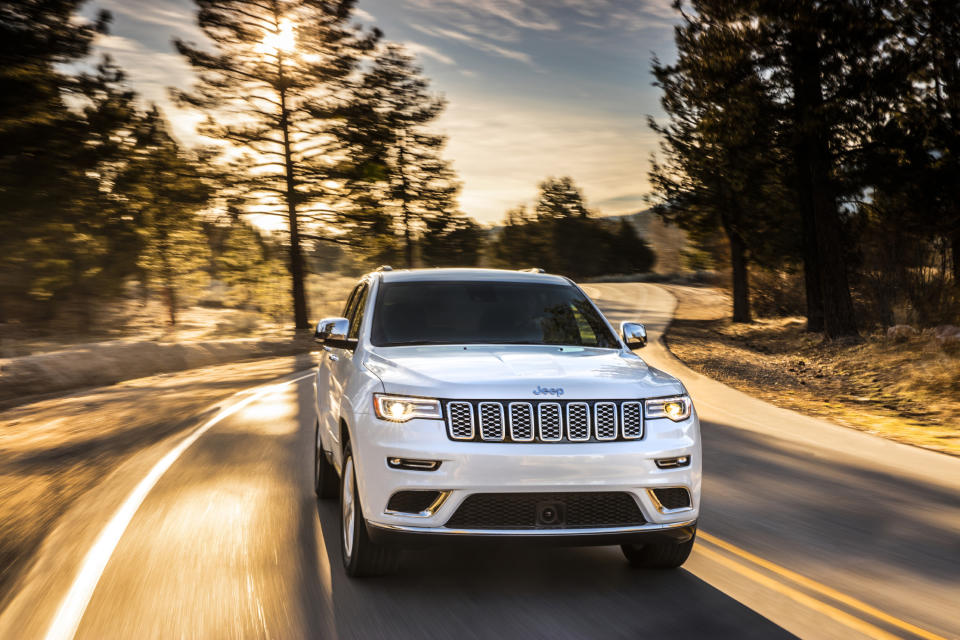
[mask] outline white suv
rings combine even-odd
[[[315,489],[319,498],[341,497],[342,559],[349,576],[374,575],[393,569],[402,546],[448,539],[503,539],[599,545],[619,544],[633,566],[660,568],[680,567],[693,547],[700,502],[701,467],[698,417],[681,382],[647,364],[630,350],[646,345],[644,326],[623,322],[620,337],[580,288],[567,278],[533,272],[463,269],[393,271],[383,268],[364,277],[350,295],[343,317],[321,320],[315,334],[324,349],[316,377]]]

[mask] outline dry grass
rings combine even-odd
[[[747,325],[735,325],[729,321],[729,299],[719,290],[672,289],[679,300],[676,318],[666,338],[672,352],[695,370],[782,407],[829,419],[836,423],[903,442],[960,456],[960,353],[945,351],[931,335],[922,335],[897,343],[880,335],[869,335],[860,343],[823,342],[821,335],[805,333],[803,317],[763,319]]]
[[[23,324],[0,324],[0,358],[12,358],[107,342],[141,342],[178,343],[243,338],[256,338],[262,340],[281,340],[291,338],[294,333],[291,313],[287,310],[275,316],[254,311],[213,306],[193,306],[180,310],[177,327],[167,325],[167,312],[162,303],[154,299],[145,304],[137,300],[123,300],[103,305],[94,328],[83,333],[69,327],[40,327]],[[311,321],[340,314],[347,297],[359,278],[335,273],[309,275],[306,283]],[[286,305],[288,293],[285,289],[277,292]],[[217,304],[215,296],[206,296],[206,302]]]

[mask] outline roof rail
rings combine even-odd
[[[393,268],[389,265],[382,265],[375,270],[378,272],[388,272],[393,270]]]
[[[545,270],[541,268],[532,267],[532,268],[521,269],[517,271],[524,272],[541,274],[545,273]]]

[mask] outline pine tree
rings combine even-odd
[[[727,240],[732,271],[734,322],[751,322],[748,264],[769,257],[775,262],[790,254],[788,245],[795,226],[781,171],[782,156],[777,153],[777,113],[753,55],[758,34],[745,23],[732,22],[709,2],[700,2],[675,31],[678,54],[677,63],[665,66],[654,60],[654,73],[663,92],[661,103],[669,119],[663,125],[650,117],[649,126],[661,136],[661,157],[653,160],[650,175],[656,212],[687,231],[702,250],[714,241],[716,229],[722,230]]]
[[[355,117],[356,129],[367,135],[362,144],[368,151],[363,199],[380,203],[378,208],[366,208],[374,223],[384,212],[394,218],[396,227],[403,239],[403,261],[409,268],[415,263],[415,246],[418,236],[430,229],[428,221],[456,216],[456,200],[460,186],[450,166],[440,155],[445,142],[445,138],[424,129],[440,115],[445,106],[445,100],[429,93],[429,86],[411,55],[400,45],[386,44],[375,59],[358,90]],[[354,222],[362,226],[363,219]]]
[[[782,131],[789,134],[791,169],[803,226],[805,277],[809,305],[816,311],[818,297],[822,301],[823,331],[830,338],[859,335],[849,283],[850,248],[855,244],[842,202],[862,198],[867,186],[858,174],[873,146],[868,136],[873,124],[884,118],[897,84],[891,84],[886,49],[897,28],[891,19],[896,0],[795,0],[785,3],[778,0],[759,0],[747,3],[746,13],[730,8],[740,3],[720,3],[732,21],[753,21],[757,26],[759,39],[755,54],[763,63],[766,77],[783,111]],[[808,313],[810,329],[818,329],[816,313]]]
[[[574,183],[570,176],[556,178],[552,177],[540,183],[539,187],[540,191],[534,210],[538,219],[542,221],[576,217],[586,218],[590,215],[585,205],[582,192]]]
[[[169,134],[168,127],[158,109],[154,107],[141,117],[136,130],[137,140],[131,159],[116,178],[116,194],[129,214],[135,219],[142,242],[138,265],[146,281],[143,285],[159,288],[167,310],[169,325],[176,325],[179,312],[185,302],[205,285],[208,277],[205,270],[209,263],[208,247],[198,214],[208,203],[212,193],[195,160],[185,154]]]
[[[474,220],[464,216],[445,213],[426,218],[421,245],[421,262],[428,267],[463,267],[477,265],[484,240],[484,232]]]
[[[85,208],[82,200],[96,192],[96,180],[85,172],[91,160],[84,150],[86,128],[82,114],[67,107],[68,96],[80,94],[76,76],[68,74],[63,66],[86,58],[95,34],[106,31],[109,15],[102,12],[94,23],[76,19],[82,0],[19,0],[0,2],[0,322],[14,315],[23,316],[39,308],[41,317],[49,318],[57,301],[69,294],[71,281],[86,273],[70,259],[74,252],[86,253],[97,242],[83,239],[82,219]],[[78,318],[81,325],[88,321],[83,312]]]
[[[197,0],[199,26],[214,45],[214,51],[178,40],[175,46],[200,75],[193,92],[173,92],[181,103],[205,110],[210,115],[199,131],[247,152],[233,173],[240,177],[234,186],[253,203],[271,206],[287,220],[289,234],[289,266],[295,324],[298,329],[309,328],[302,240],[303,226],[308,223],[331,224],[330,204],[340,196],[335,180],[350,174],[349,131],[344,129],[348,95],[358,63],[379,37],[379,33],[364,33],[349,23],[356,0]]]
[[[278,257],[274,248],[255,227],[238,216],[222,229],[224,236],[222,245],[214,260],[218,278],[228,287],[225,301],[228,306],[248,310],[257,310],[270,316],[275,317],[288,306],[272,295],[282,277],[283,263]]]

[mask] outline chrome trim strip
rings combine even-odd
[[[566,406],[567,439],[572,442],[590,441],[592,424],[590,407],[587,402],[569,402]],[[570,413],[572,407],[583,407],[586,424],[586,436],[581,438],[573,438],[571,427]]]
[[[538,431],[539,437],[542,442],[558,442],[564,439],[564,428],[563,411],[559,403],[555,402],[540,402],[538,405],[537,417],[538,421]],[[544,408],[552,408],[556,410],[557,424],[558,434],[556,438],[548,438],[544,436],[543,429],[543,412]]]
[[[425,518],[433,516],[439,509],[452,492],[448,490],[442,490],[435,501],[425,510],[418,513],[403,512],[385,509],[384,514],[397,517],[408,517]]]
[[[595,436],[597,440],[604,441],[616,440],[619,435],[619,426],[617,404],[614,402],[602,401],[594,402],[594,413],[593,417]],[[599,412],[601,407],[611,407],[613,420],[613,432],[612,436],[602,437],[600,434],[601,427],[599,417]]]
[[[399,532],[453,535],[486,536],[558,536],[599,535],[625,533],[637,533],[663,530],[688,526],[695,524],[698,520],[694,519],[681,522],[671,523],[648,523],[641,525],[622,527],[600,528],[538,529],[454,529],[443,527],[423,527],[367,522],[368,526]]]
[[[536,433],[536,423],[534,414],[532,404],[528,402],[510,402],[508,405],[508,410],[510,426],[510,436],[512,440],[520,442],[530,442],[534,440]],[[526,438],[521,438],[517,436],[514,427],[514,418],[513,409],[515,406],[520,407],[526,407],[526,411],[529,423],[529,428],[530,436]]]
[[[502,401],[486,401],[479,402],[477,408],[480,436],[483,441],[501,441],[505,440],[506,430],[506,423],[503,405]],[[485,406],[495,407],[499,414],[499,420],[500,424],[499,431],[499,437],[486,438],[486,432],[484,422],[484,415],[483,410]]]
[[[654,505],[661,514],[671,514],[693,510],[693,506],[692,495],[686,486],[657,486],[659,487],[648,488],[647,492]],[[655,491],[660,489],[683,489],[687,492],[688,498],[690,501],[690,506],[672,509],[665,508],[660,502],[655,493]]]
[[[451,439],[458,440],[471,440],[475,437],[476,429],[476,424],[474,416],[473,406],[470,402],[454,401],[446,402],[447,413],[448,433]],[[450,408],[455,405],[462,406],[466,406],[470,420],[470,433],[468,437],[458,437],[453,434],[453,415]]]
[[[621,434],[624,439],[634,440],[643,438],[645,429],[644,407],[642,402],[638,401],[623,401],[620,403],[621,423]],[[632,406],[636,406],[638,410],[640,427],[639,431],[639,435],[626,435],[625,428],[626,421],[624,418],[626,409],[628,405]]]

